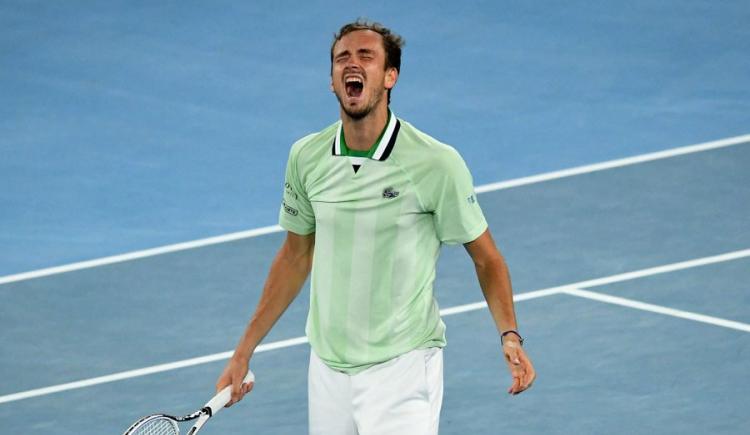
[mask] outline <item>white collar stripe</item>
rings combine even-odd
[[[342,133],[343,123],[340,121],[337,129],[335,138],[334,143],[334,155],[342,155],[342,152],[340,140]]]
[[[373,154],[372,158],[376,160],[381,160],[382,156],[390,141],[396,125],[397,121],[396,117],[392,112],[386,130],[377,146],[376,150]]]
[[[394,135],[397,135],[399,130],[399,122],[395,115],[391,111],[388,123],[382,136],[378,142],[374,144],[375,150],[370,159],[381,161],[388,157],[390,150],[395,143],[395,139]],[[332,154],[336,156],[342,156],[343,152],[341,140],[343,127],[343,122],[339,121],[332,147]]]

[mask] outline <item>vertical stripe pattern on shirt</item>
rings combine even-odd
[[[354,232],[352,241],[353,249],[351,260],[351,272],[349,284],[349,299],[347,323],[345,330],[347,341],[351,344],[347,358],[354,359],[370,358],[367,354],[369,341],[370,305],[371,286],[374,263],[378,261],[375,255],[376,214],[370,209],[360,209],[355,212],[354,225]],[[365,336],[357,336],[358,333]]]
[[[334,209],[325,205],[315,207],[315,212],[318,217],[311,282],[310,312],[318,314],[309,316],[306,331],[308,336],[321,330],[320,322],[328,322],[331,315],[333,279],[334,269],[330,264],[333,257],[334,240],[332,236],[327,236],[333,233],[332,223],[334,222]]]

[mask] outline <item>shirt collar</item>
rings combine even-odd
[[[384,161],[388,158],[394,147],[400,127],[400,122],[394,114],[389,111],[389,118],[383,132],[380,137],[370,150],[369,158],[378,161]],[[342,142],[343,134],[343,124],[340,120],[332,147],[332,154],[336,156],[341,156],[345,155],[345,146]]]

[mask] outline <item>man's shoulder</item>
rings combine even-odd
[[[340,121],[337,121],[321,130],[307,135],[299,139],[292,145],[290,154],[295,156],[302,153],[307,154],[324,149],[330,150]]]
[[[402,155],[408,159],[415,159],[423,163],[434,167],[436,164],[438,167],[448,164],[453,164],[459,161],[463,161],[458,151],[454,147],[439,140],[415,127],[407,121],[399,119],[400,123],[399,139],[404,140],[404,145],[400,151],[403,151]]]

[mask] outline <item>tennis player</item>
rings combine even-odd
[[[339,101],[341,120],[296,142],[290,151],[279,221],[288,234],[272,264],[261,299],[229,363],[218,380],[217,389],[233,385],[232,404],[240,400],[253,386],[241,384],[254,350],[297,295],[312,269],[310,306],[306,329],[311,347],[308,381],[310,435],[420,435],[437,434],[442,400],[445,329],[432,290],[440,244],[463,244],[476,266],[477,276],[500,336],[503,352],[513,380],[508,392],[515,395],[530,387],[536,374],[523,348],[515,317],[510,279],[504,259],[496,248],[474,192],[471,174],[457,151],[427,135],[389,111],[390,94],[398,79],[403,39],[378,23],[359,20],[341,27],[331,47],[331,89]]]

